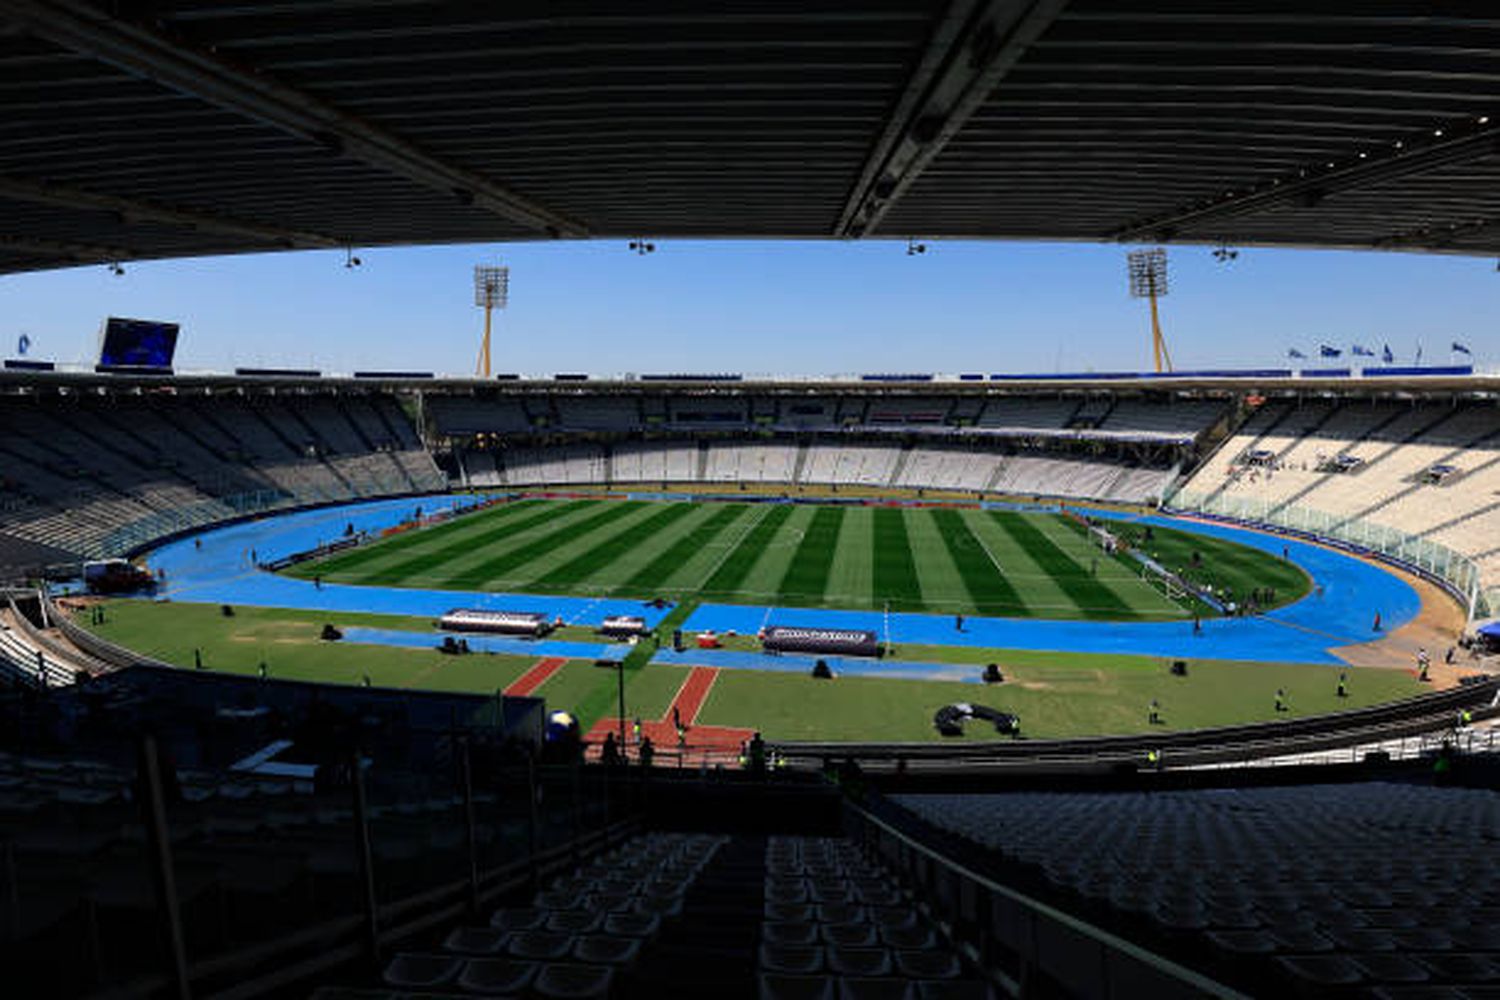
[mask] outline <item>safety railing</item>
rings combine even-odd
[[[846,835],[862,843],[870,854],[880,858],[926,905],[939,922],[1008,996],[1136,997],[1160,998],[1242,998],[1242,993],[987,877],[921,842],[858,805],[845,802]]]
[[[325,761],[315,779],[244,770],[245,762],[217,771],[184,768],[147,736],[139,742],[136,764],[24,758],[22,790],[34,783],[37,797],[62,787],[68,796],[37,829],[58,831],[46,852],[0,837],[0,890],[9,919],[0,949],[12,982],[29,984],[37,995],[152,997],[306,995],[308,984],[332,975],[372,977],[391,954],[436,927],[479,922],[501,899],[528,896],[549,879],[641,830],[642,774],[523,759],[499,760],[455,740],[442,765],[423,773],[393,773],[378,760],[349,753],[340,764]],[[76,891],[82,912],[58,912],[58,902]],[[72,871],[82,856],[91,860],[86,871]]]
[[[1173,511],[1194,512],[1236,521],[1263,525],[1339,543],[1391,559],[1444,582],[1469,605],[1471,617],[1487,615],[1500,599],[1500,587],[1483,587],[1480,570],[1473,560],[1439,543],[1371,521],[1355,519],[1299,505],[1282,506],[1267,499],[1181,491],[1171,499]]]
[[[313,486],[298,490],[262,490],[230,495],[153,514],[131,522],[107,533],[100,544],[100,550],[105,557],[125,556],[159,539],[228,520],[267,512],[410,493],[410,485],[380,478],[363,480],[349,478],[347,486],[321,488]]]

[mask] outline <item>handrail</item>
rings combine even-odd
[[[19,628],[31,643],[44,650],[62,665],[80,667],[89,672],[111,668],[111,664],[96,657],[79,647],[71,650],[65,648],[32,624],[15,603],[15,593],[6,596]],[[44,599],[39,590],[35,595],[39,601]]]
[[[1161,733],[1149,733],[1054,740],[995,741],[957,745],[907,742],[873,743],[782,742],[770,746],[790,758],[853,758],[863,760],[940,760],[954,763],[1067,756],[1102,758],[1114,754],[1141,754],[1147,749],[1204,749],[1260,744],[1285,746],[1289,739],[1332,736],[1365,731],[1375,727],[1423,719],[1440,720],[1462,708],[1493,700],[1500,687],[1500,678],[1486,678],[1481,681],[1394,702],[1362,708],[1295,719]]]
[[[105,639],[73,622],[68,614],[58,607],[49,595],[43,594],[43,599],[48,617],[70,641],[87,654],[118,668],[142,664],[173,669],[179,669],[172,665],[135,652]]]
[[[874,828],[880,836],[892,839],[905,851],[915,853],[990,896],[999,898],[1019,909],[1030,923],[1024,940],[1007,943],[1018,956],[1024,969],[1032,966],[1052,978],[1060,979],[1062,970],[1049,970],[1037,944],[1037,921],[1044,921],[1091,943],[1101,952],[1095,973],[1101,977],[1102,996],[1121,995],[1109,988],[1111,959],[1123,959],[1160,976],[1160,984],[1149,984],[1132,975],[1132,988],[1139,990],[1155,985],[1160,989],[1174,987],[1189,995],[1222,998],[1226,1000],[1249,1000],[1245,994],[1012,888],[999,883],[928,846],[846,799],[846,814],[863,826],[858,832],[861,840],[868,840],[868,828]],[[992,921],[980,931],[981,935],[997,933]],[[955,912],[949,923],[957,929],[961,923],[961,914]],[[971,901],[978,893],[959,893],[953,895]],[[874,849],[884,860],[888,854],[879,843]],[[1073,974],[1088,975],[1083,969],[1069,969]]]

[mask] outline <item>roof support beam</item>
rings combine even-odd
[[[135,259],[137,254],[127,249],[0,234],[0,251],[65,260],[81,263],[109,263]]]
[[[1422,250],[1447,253],[1455,242],[1480,236],[1500,228],[1500,218],[1483,218],[1446,224],[1440,224],[1386,236],[1372,242],[1373,249],[1392,250]]]
[[[875,231],[884,215],[964,125],[1026,51],[1062,11],[1068,0],[953,0],[938,23],[919,62],[868,158],[839,218],[834,235],[856,238]]]
[[[72,209],[96,210],[113,214],[126,223],[148,222],[180,227],[200,232],[254,240],[289,249],[332,248],[343,246],[345,242],[326,235],[248,220],[236,219],[194,210],[187,210],[26,178],[0,175],[0,198]]]
[[[1217,234],[1203,233],[1203,225],[1289,205],[1312,208],[1327,197],[1471,161],[1500,154],[1500,129],[1489,127],[1487,118],[1475,124],[1440,130],[1395,144],[1380,151],[1357,151],[1351,158],[1303,169],[1294,177],[1278,179],[1253,188],[1227,192],[1164,215],[1135,222],[1109,234],[1107,238],[1122,242],[1148,241],[1167,242],[1178,236],[1183,228],[1192,226],[1198,239]]]
[[[259,74],[251,68],[231,64],[217,54],[182,43],[148,27],[109,16],[108,12],[81,0],[0,0],[0,18],[8,17],[33,34],[78,53],[115,66],[127,72],[299,136],[348,157],[408,179],[520,225],[556,236],[586,236],[586,227],[469,170],[433,157],[405,140],[313,96]]]

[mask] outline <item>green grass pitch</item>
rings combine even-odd
[[[345,584],[649,598],[657,596],[748,604],[1121,621],[1183,618],[1205,610],[1190,600],[1171,600],[1141,575],[1133,558],[1104,555],[1077,523],[1063,515],[923,507],[806,505],[679,501],[600,500],[519,500],[431,528],[406,532],[289,572]],[[1190,574],[1236,590],[1276,587],[1279,603],[1305,595],[1310,583],[1301,571],[1264,552],[1210,537],[1160,529],[1141,545],[1175,568],[1199,557]]]
[[[1000,663],[1007,681],[997,688],[951,681],[930,682],[862,676],[819,681],[803,675],[745,670],[722,670],[698,719],[699,723],[761,729],[772,740],[936,740],[931,714],[942,704],[978,699],[1020,714],[1026,735],[1037,738],[1172,730],[1274,719],[1274,690],[1288,691],[1293,717],[1363,706],[1414,695],[1424,688],[1406,670],[1190,660],[1188,677],[1170,675],[1167,661],[1149,657],[903,645],[902,657],[972,665],[976,675],[987,661]],[[88,626],[115,642],[166,661],[191,666],[197,649],[211,671],[254,676],[264,661],[273,677],[360,685],[366,676],[377,686],[491,694],[519,678],[539,657],[490,655],[446,656],[432,650],[322,642],[318,637],[323,623],[431,631],[432,623],[424,618],[241,607],[233,618],[223,618],[217,605],[124,600],[107,604],[105,624]],[[585,661],[569,661],[536,692],[552,707],[572,710],[586,726],[615,712],[616,674]],[[627,674],[627,716],[662,718],[688,672],[686,666],[640,663]],[[1146,708],[1153,697],[1160,700],[1165,724],[1149,726]],[[1350,678],[1350,697],[1336,697],[1336,680],[1342,669]],[[966,739],[994,738],[980,726],[971,726]]]

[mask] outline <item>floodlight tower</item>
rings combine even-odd
[[[477,265],[474,269],[475,305],[484,309],[484,333],[476,367],[476,374],[487,379],[491,376],[491,347],[492,311],[497,308],[504,309],[508,300],[508,266]]]
[[[1157,300],[1168,293],[1167,253],[1165,249],[1159,247],[1132,251],[1127,254],[1130,292],[1132,297],[1150,299],[1153,352],[1156,372],[1172,371],[1172,363],[1165,339],[1160,326]]]

